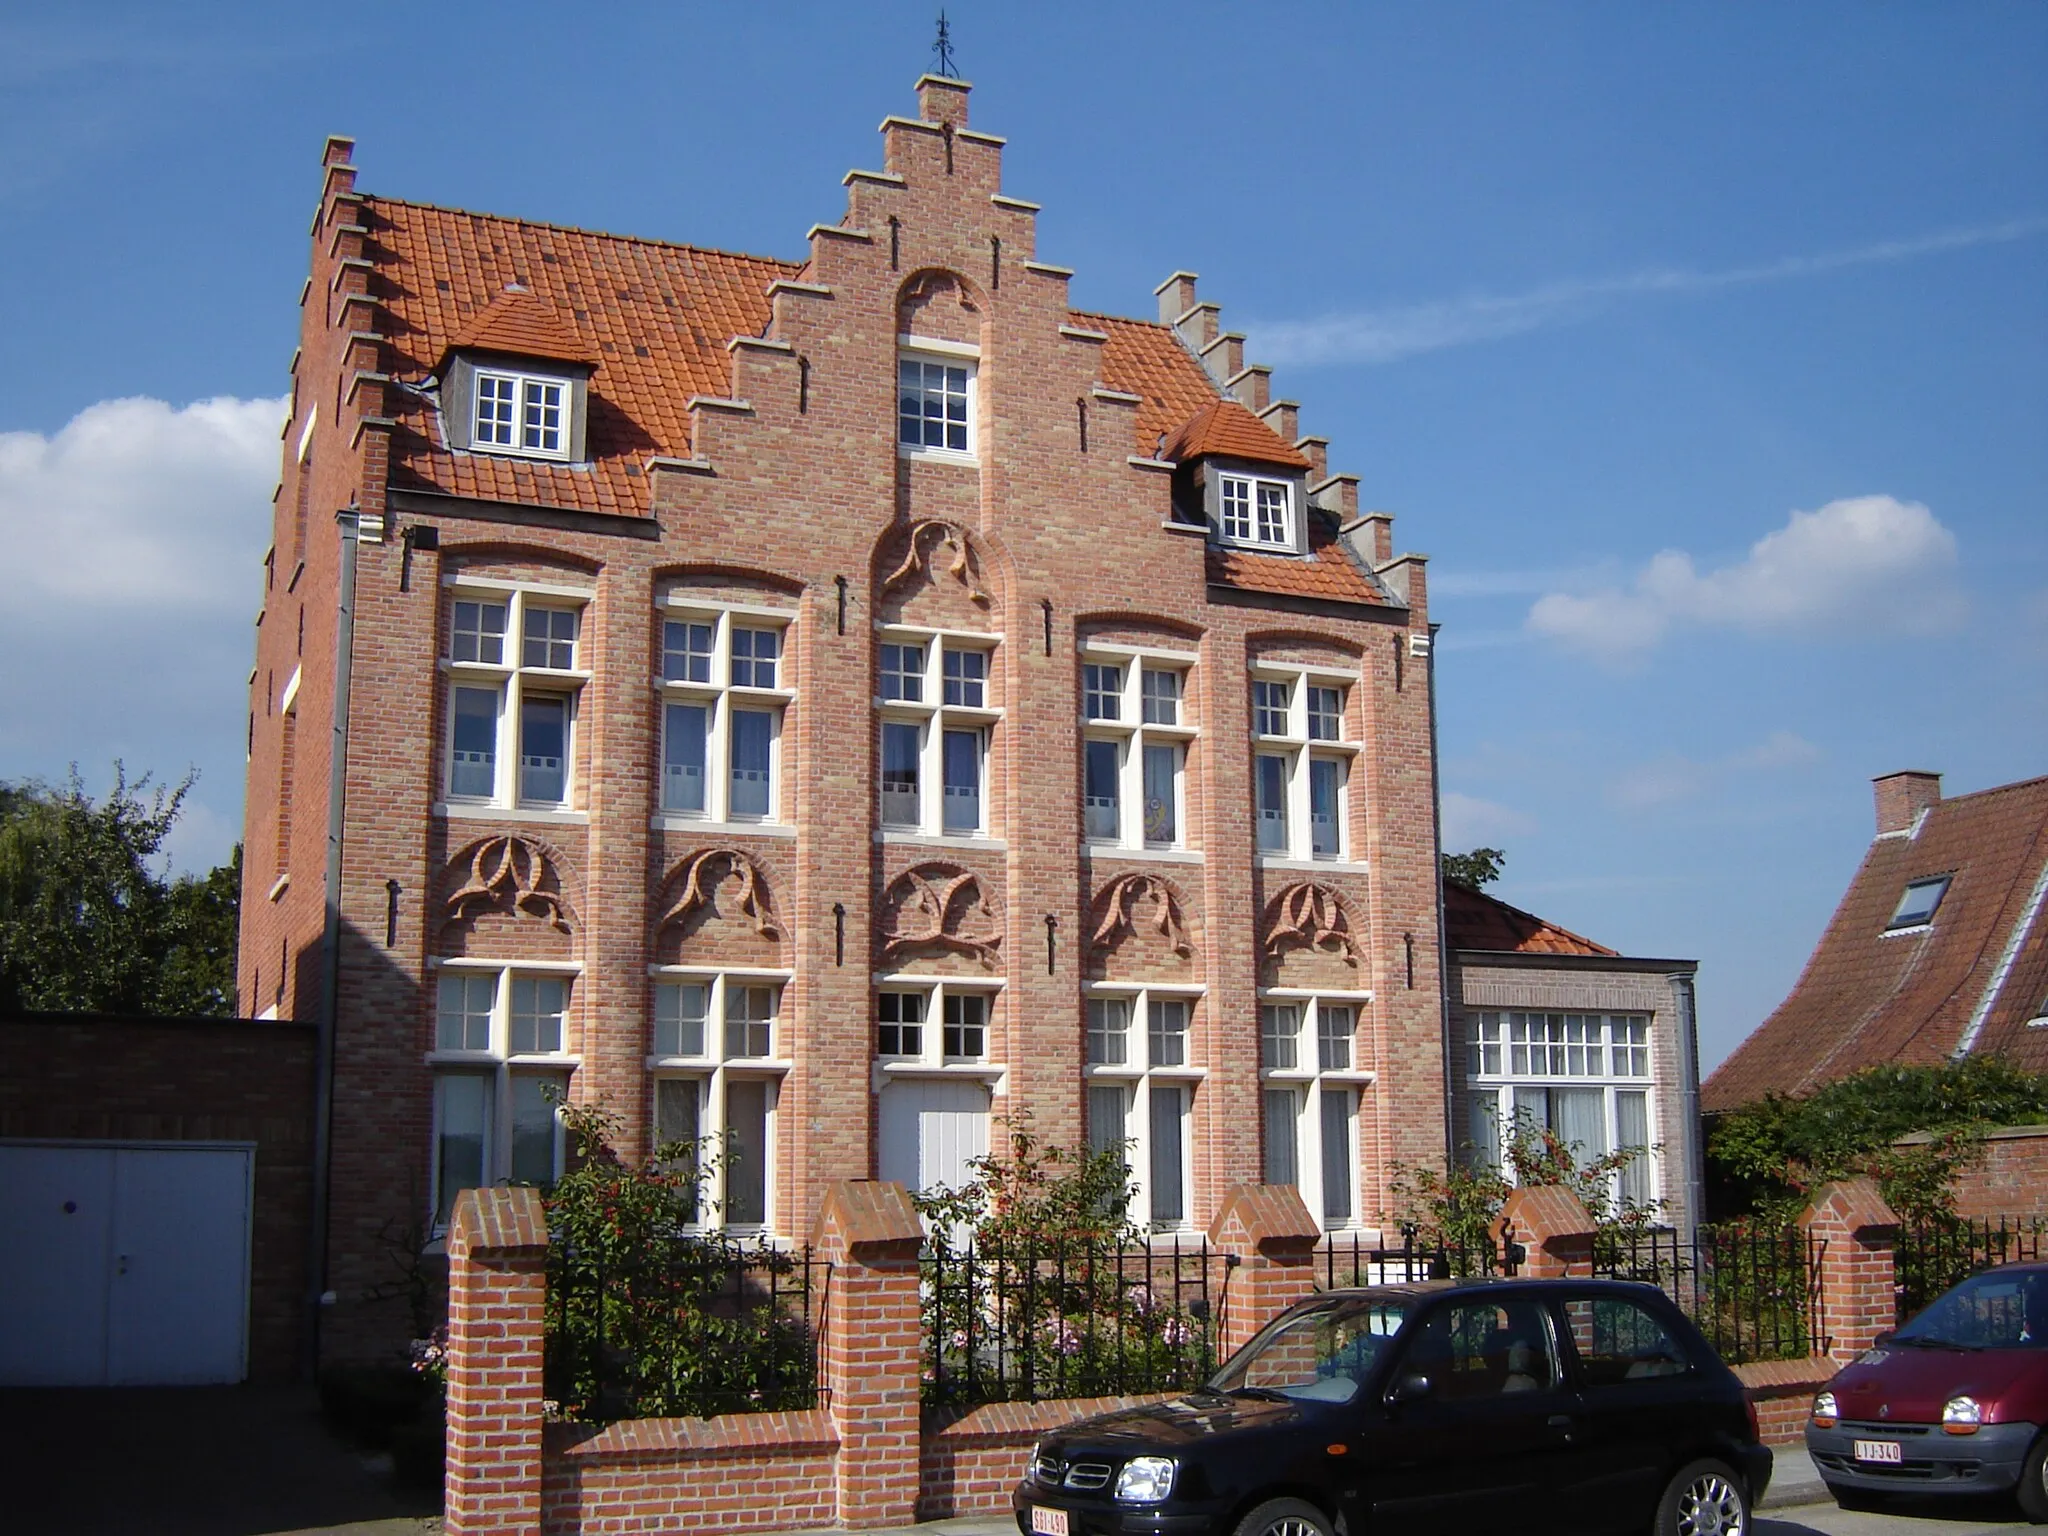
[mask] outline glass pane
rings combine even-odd
[[[1555,1132],[1569,1146],[1576,1162],[1582,1167],[1607,1153],[1606,1092],[1599,1088],[1558,1088],[1551,1090]]]
[[[725,1050],[728,1057],[763,1058],[771,1055],[773,1018],[775,1006],[775,987],[764,985],[744,985],[729,981],[725,988]]]
[[[1119,834],[1119,811],[1118,802],[1120,749],[1115,741],[1087,740],[1084,749],[1084,833],[1088,838],[1115,840]]]
[[[1177,842],[1177,808],[1181,749],[1174,745],[1146,744],[1143,754],[1145,840],[1149,845],[1171,845]]]
[[[916,1057],[922,1054],[922,1024],[925,1014],[926,995],[921,992],[885,992],[879,994],[877,1050],[880,1055]]]
[[[655,1081],[655,1140],[657,1149],[676,1146],[680,1153],[666,1164],[670,1172],[691,1183],[685,1192],[687,1220],[697,1216],[695,1181],[699,1166],[698,1142],[701,1136],[701,1093],[699,1080],[665,1078]]]
[[[567,982],[560,978],[515,977],[511,984],[510,1050],[512,1054],[557,1053],[562,1050],[563,1022],[567,1000]]]
[[[950,993],[944,998],[943,1052],[948,1058],[978,1060],[986,1056],[986,1019],[987,999],[979,993]]]
[[[1266,735],[1285,735],[1289,733],[1289,699],[1290,685],[1283,681],[1253,680],[1254,733]]]
[[[918,702],[922,700],[922,685],[925,662],[925,648],[921,645],[886,644],[881,647],[881,696],[884,700]]]
[[[1617,1139],[1621,1149],[1634,1149],[1638,1153],[1622,1170],[1621,1187],[1624,1199],[1635,1204],[1647,1204],[1652,1198],[1652,1172],[1649,1142],[1647,1094],[1640,1090],[1623,1090],[1616,1093],[1616,1119]]]
[[[1189,1015],[1189,1003],[1182,999],[1152,999],[1149,1005],[1149,1060],[1152,1067],[1173,1067],[1186,1065]]]
[[[1319,1067],[1323,1070],[1347,1071],[1353,1067],[1353,1040],[1355,1016],[1352,1006],[1322,1003],[1317,1007]]]
[[[1340,740],[1342,736],[1342,691],[1334,687],[1313,686],[1308,689],[1309,735],[1312,739]]]
[[[1120,697],[1123,681],[1122,667],[1090,663],[1083,666],[1084,718],[1113,721],[1119,719]]]
[[[1283,544],[1291,542],[1288,516],[1289,504],[1288,488],[1284,485],[1272,482],[1259,482],[1257,487],[1258,495],[1258,541],[1270,544]]]
[[[747,629],[735,627],[732,632],[730,681],[733,686],[765,688],[776,688],[777,663],[780,652],[780,632],[775,630]]]
[[[1129,998],[1098,998],[1088,1000],[1088,1017],[1087,1061],[1092,1065],[1125,1065],[1128,1061],[1128,1032],[1131,1004]]]
[[[437,1165],[436,1220],[445,1224],[450,1218],[456,1195],[463,1189],[479,1187],[485,1182],[485,1151],[488,1134],[488,1081],[479,1074],[440,1074],[436,1079],[436,1140]]]
[[[943,702],[949,706],[980,708],[985,706],[988,655],[981,651],[945,650],[943,654]]]
[[[666,621],[663,627],[663,677],[667,681],[709,683],[714,630],[710,623],[683,621]]]
[[[772,802],[771,751],[774,729],[774,716],[766,711],[734,710],[731,716],[731,754],[732,766],[730,814],[735,817],[758,819],[769,816]]]
[[[499,698],[499,690],[459,687],[454,690],[452,761],[449,793],[461,797],[490,798],[495,792],[495,753]]]
[[[454,604],[450,656],[453,661],[501,665],[503,661],[503,646],[506,618],[506,605],[459,601]]]
[[[1261,1065],[1268,1070],[1288,1070],[1296,1068],[1300,1010],[1297,1004],[1275,1004],[1261,1006]]]
[[[1184,1117],[1187,1091],[1178,1085],[1153,1085],[1150,1091],[1150,1216],[1154,1225],[1177,1223],[1185,1219],[1184,1178]]]
[[[695,704],[673,704],[666,706],[662,799],[664,810],[693,814],[705,813],[705,765],[709,707]]]
[[[1146,669],[1142,675],[1142,711],[1144,723],[1152,724],[1177,725],[1179,721],[1182,677],[1178,672]]]
[[[577,611],[529,607],[524,611],[523,628],[522,665],[530,668],[573,669],[579,616]]]
[[[881,806],[883,822],[888,825],[915,827],[921,822],[919,783],[921,727],[910,723],[885,722],[882,728]]]
[[[1322,1213],[1325,1223],[1347,1222],[1353,1214],[1351,1136],[1354,1095],[1348,1090],[1337,1090],[1324,1085],[1320,1090]]]
[[[566,753],[567,701],[559,697],[526,696],[521,703],[520,798],[527,803],[558,804],[564,799],[566,788]]]
[[[496,982],[496,976],[468,974],[443,974],[438,985],[437,1050],[490,1050],[490,1029]]]
[[[566,1090],[566,1079],[552,1074],[516,1073],[512,1080],[513,1111],[511,1180],[516,1183],[551,1185],[558,1176],[556,1109],[547,1099],[550,1091],[559,1096]]]
[[[475,441],[479,446],[512,446],[514,442],[514,424],[516,383],[510,377],[479,373],[477,377],[477,399]]]
[[[1264,1182],[1271,1185],[1299,1185],[1298,1134],[1299,1092],[1293,1089],[1269,1089],[1264,1094]]]
[[[1318,857],[1337,857],[1341,851],[1341,812],[1344,765],[1336,760],[1317,758],[1310,762],[1310,817],[1312,854]]]
[[[1469,1111],[1469,1143],[1471,1164],[1480,1168],[1497,1169],[1501,1163],[1501,1155],[1499,1095],[1496,1090],[1483,1090],[1472,1093]]]
[[[1119,1149],[1127,1137],[1124,1089],[1114,1086],[1102,1087],[1092,1086],[1087,1090],[1087,1137],[1090,1150],[1099,1152],[1112,1149]]]
[[[726,1137],[723,1168],[725,1191],[724,1220],[730,1224],[765,1224],[768,1145],[767,1125],[770,1084],[755,1080],[728,1080],[726,1087]]]
[[[943,829],[948,832],[974,833],[982,828],[981,776],[982,737],[980,731],[944,731]]]
[[[1255,774],[1257,809],[1257,846],[1260,851],[1285,853],[1289,846],[1286,803],[1287,759],[1278,756],[1260,755],[1255,759]]]

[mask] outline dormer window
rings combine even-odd
[[[556,377],[479,368],[475,372],[475,411],[472,447],[560,459],[569,458],[570,380]]]
[[[1225,542],[1251,547],[1270,548],[1292,552],[1295,548],[1292,484],[1284,481],[1227,473],[1220,475],[1221,534]]]

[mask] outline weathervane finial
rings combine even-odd
[[[959,79],[951,45],[948,20],[943,9],[938,14],[936,39],[933,49],[936,60],[935,73],[942,78]]]

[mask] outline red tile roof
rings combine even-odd
[[[572,465],[447,449],[432,410],[419,396],[393,390],[392,487],[466,497],[644,517],[649,502],[642,467],[649,456],[690,456],[689,398],[730,393],[729,339],[763,333],[770,320],[769,284],[799,276],[801,264],[370,196],[362,203],[374,297],[382,308],[393,376],[413,383],[438,370],[451,348],[467,345],[594,364],[585,439],[588,462]],[[1133,452],[1152,458],[1163,435],[1182,434],[1195,452],[1214,451],[1301,468],[1308,462],[1241,405],[1225,399],[1172,329],[1152,322],[1075,311],[1074,324],[1106,333],[1101,383],[1140,396]],[[1212,550],[1209,581],[1251,592],[1394,605],[1319,514],[1311,514],[1308,559]]]
[[[521,287],[509,287],[462,326],[448,342],[450,350],[471,349],[524,357],[596,364],[601,360],[596,346],[575,333],[555,307]]]
[[[1617,952],[1470,887],[1448,881],[1442,886],[1448,945],[1454,950],[1613,957]]]
[[[1875,1064],[1934,1064],[1952,1056],[1976,1021],[1972,1052],[2002,1055],[2034,1070],[2048,1070],[2048,1029],[2026,1027],[2048,1007],[2048,858],[2048,777],[1935,802],[1914,834],[1876,838],[1790,995],[1703,1084],[1703,1106],[1710,1111],[1727,1110],[1774,1092],[1798,1094]],[[1940,874],[1952,878],[1928,929],[1887,935],[1884,930],[1908,883]]]
[[[1180,462],[1208,455],[1218,455],[1301,470],[1312,468],[1311,460],[1290,445],[1248,409],[1234,399],[1214,399],[1170,434],[1160,456]]]

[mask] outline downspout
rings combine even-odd
[[[1438,650],[1435,641],[1441,625],[1432,621],[1429,627],[1430,649],[1427,677],[1430,720],[1433,866],[1430,870],[1438,938],[1440,1035],[1445,1166],[1447,1173],[1456,1152],[1455,1120],[1451,1089],[1453,1050],[1449,988],[1451,974],[1442,888],[1441,791],[1437,705],[1437,672]]]
[[[1696,977],[1693,971],[1671,973],[1668,978],[1675,999],[1678,1034],[1678,1063],[1680,1078],[1681,1116],[1686,1127],[1684,1179],[1688,1227],[1695,1230],[1705,1219],[1705,1185],[1696,1010]]]
[[[312,1166],[311,1226],[308,1251],[308,1325],[305,1331],[306,1378],[316,1376],[320,1355],[320,1330],[324,1309],[332,1300],[327,1281],[332,1109],[339,983],[341,888],[353,634],[353,615],[360,530],[360,510],[352,504],[335,515],[341,533],[330,759],[329,809],[324,880],[324,923],[322,943],[322,991],[317,1022],[315,1108]]]

